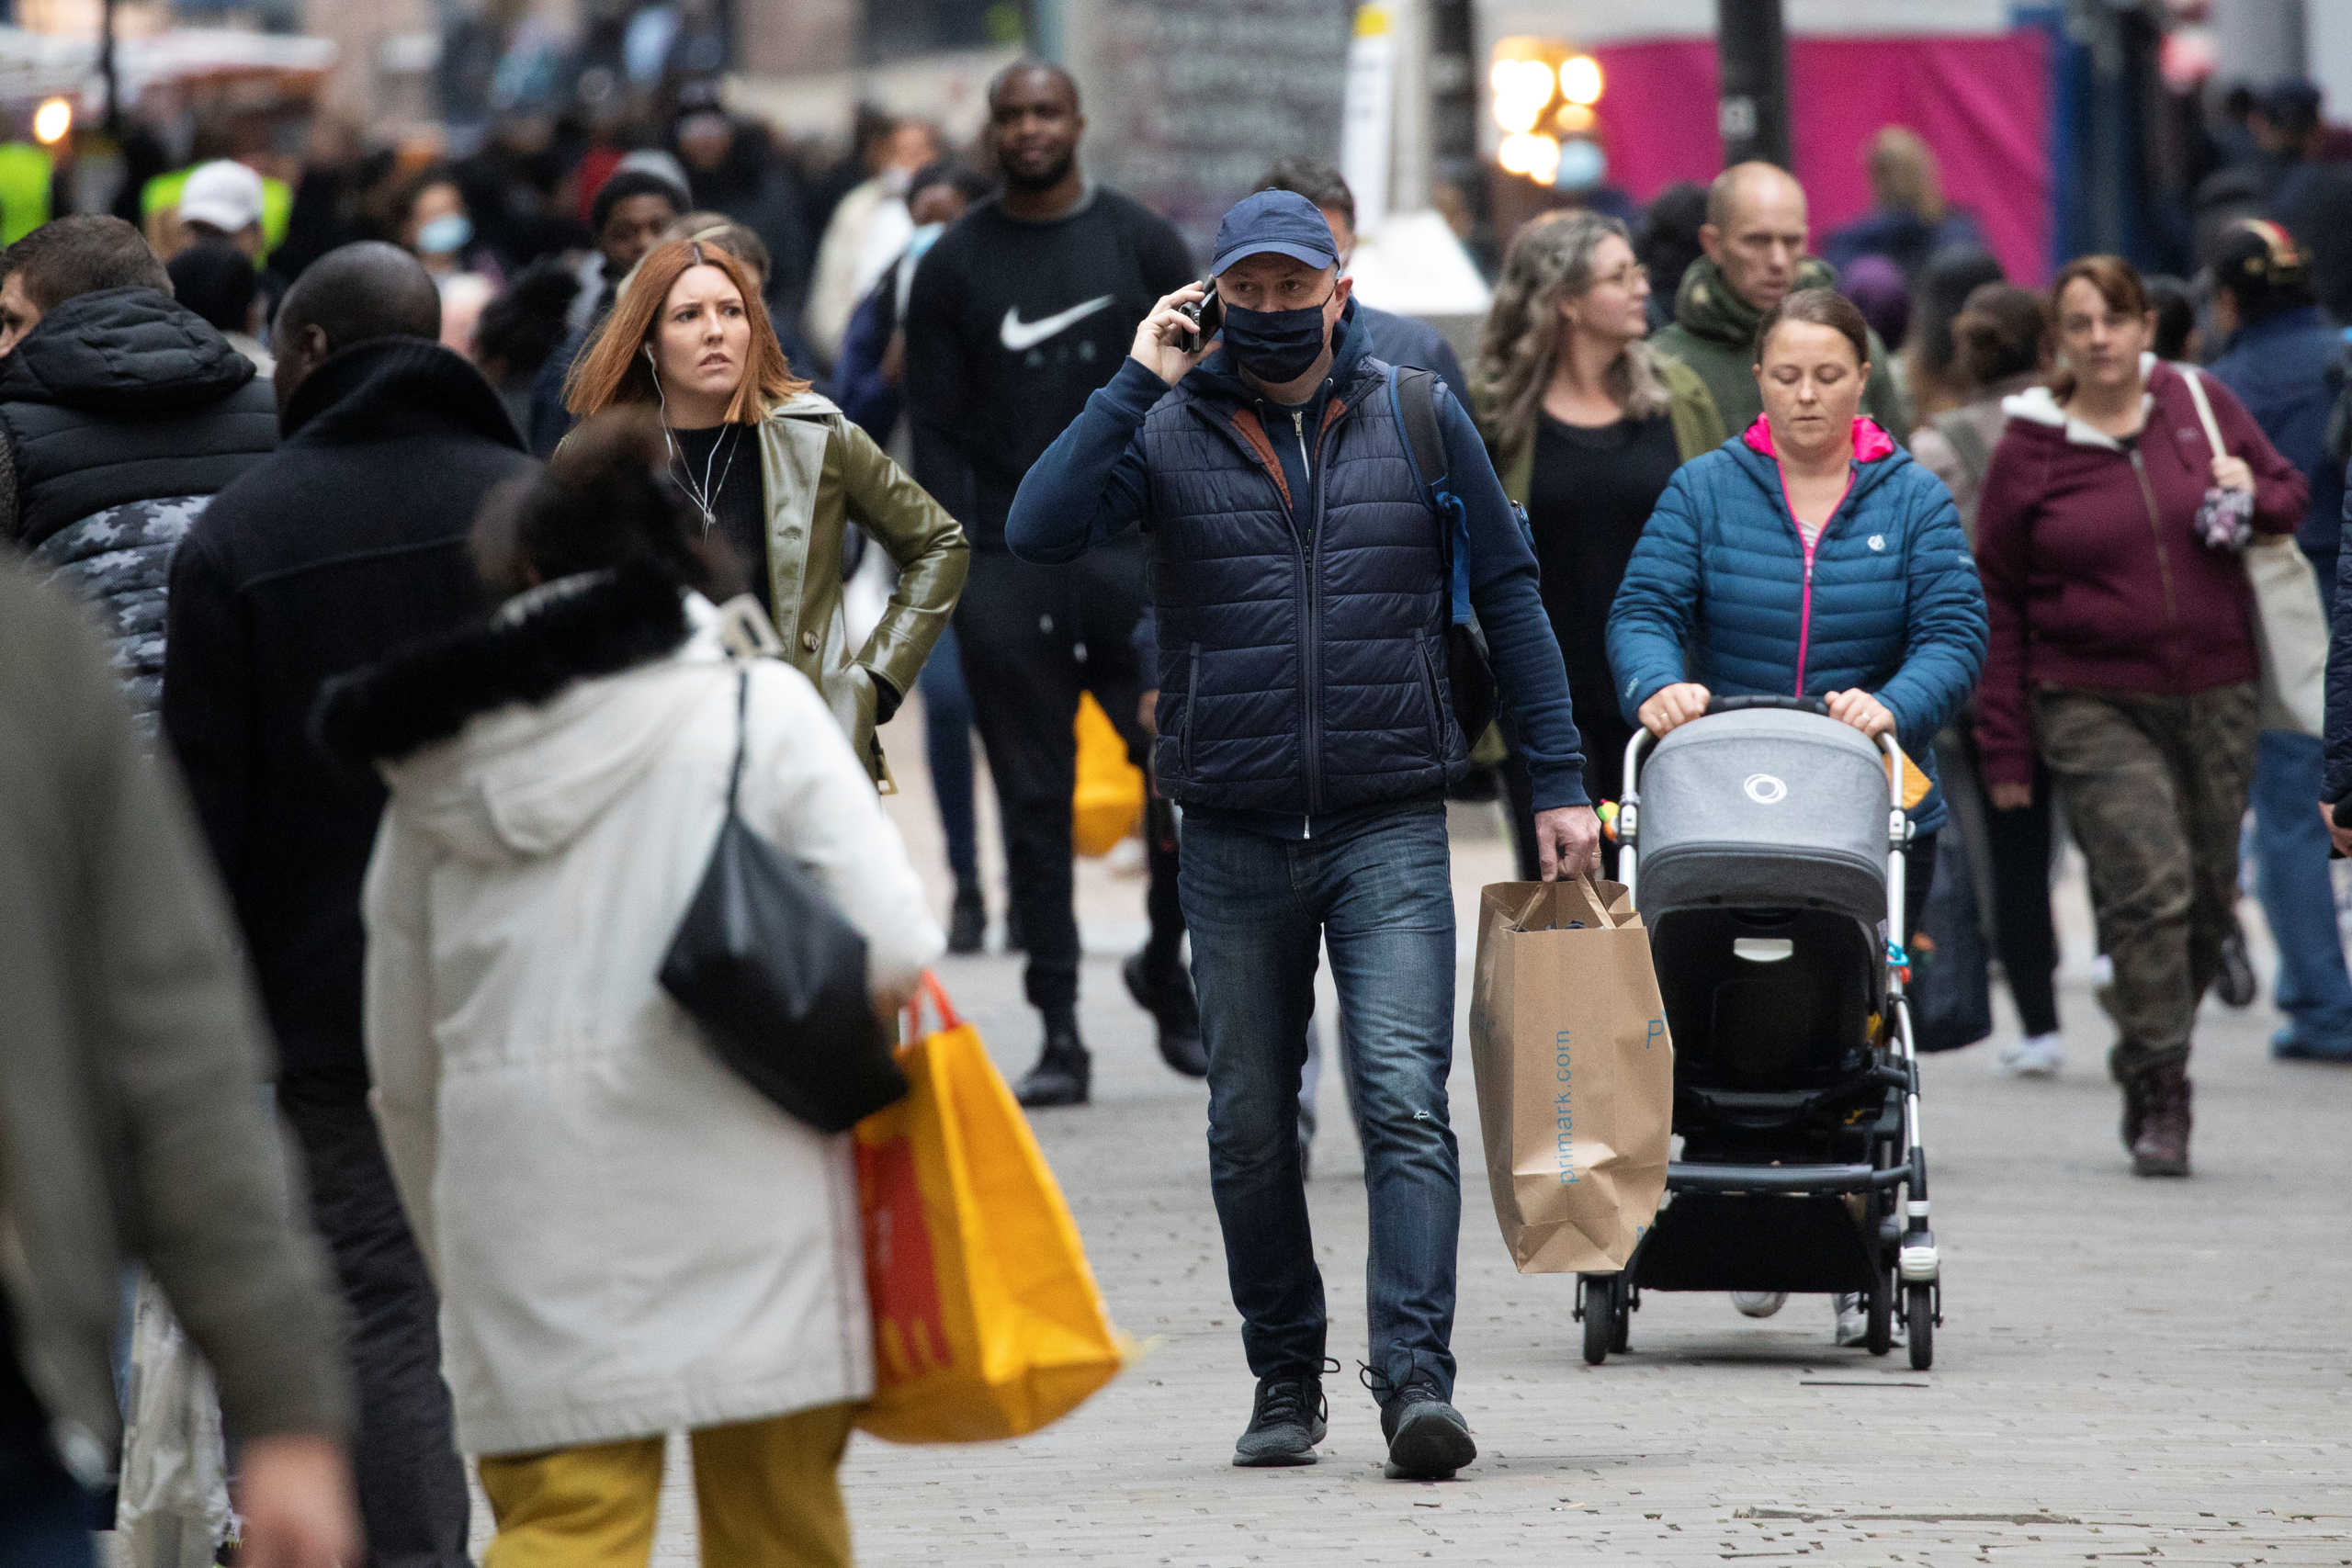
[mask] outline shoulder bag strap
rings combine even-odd
[[[748,733],[748,692],[750,667],[746,664],[740,669],[737,708],[738,741],[733,759],[727,795],[727,809],[730,817],[736,815],[740,782],[743,770]]]
[[[2202,373],[2193,367],[2183,366],[2178,368],[2186,382],[2212,456],[2219,457],[2231,455],[2219,431],[2203,382]]]

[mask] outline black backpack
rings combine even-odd
[[[1451,607],[1447,643],[1449,682],[1453,711],[1466,747],[1475,748],[1497,715],[1499,694],[1484,637],[1470,606],[1466,525],[1463,504],[1450,486],[1444,443],[1435,404],[1440,378],[1429,370],[1390,367],[1392,404],[1406,440],[1408,455],[1430,507],[1437,517],[1448,565]]]

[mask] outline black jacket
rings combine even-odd
[[[358,894],[384,796],[376,780],[335,764],[313,743],[309,718],[324,681],[481,613],[483,595],[469,553],[469,535],[486,491],[532,467],[500,397],[465,360],[432,342],[401,338],[361,344],[326,361],[300,386],[286,412],[284,446],[216,498],[173,563],[164,719],[234,902],[280,1047],[283,1079],[364,1086],[360,1000],[364,948]]]
[[[80,295],[58,304],[0,365],[0,432],[7,461],[0,466],[0,529],[88,602],[112,639],[118,670],[135,711],[149,723],[158,701],[164,657],[164,595],[171,556],[209,499],[276,446],[278,423],[270,388],[217,330],[160,291],[128,288]]]

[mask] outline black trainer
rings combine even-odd
[[[1476,1447],[1464,1417],[1442,1397],[1435,1383],[1418,1374],[1382,1404],[1381,1429],[1389,1443],[1388,1479],[1446,1480],[1476,1457]]]
[[[1279,1467],[1310,1465],[1318,1461],[1314,1447],[1327,1437],[1328,1407],[1317,1374],[1261,1378],[1258,1384],[1251,1420],[1236,1445],[1232,1463],[1237,1467]]]
[[[1091,1056],[1080,1039],[1073,1018],[1050,1018],[1046,1021],[1043,1048],[1038,1061],[1015,1087],[1015,1099],[1024,1108],[1046,1108],[1081,1105],[1089,1100],[1091,1085]]]
[[[1179,962],[1157,964],[1148,962],[1147,950],[1131,954],[1123,964],[1122,976],[1132,998],[1156,1020],[1159,1052],[1170,1068],[1191,1078],[1205,1077],[1209,1065],[1201,1034],[1197,999],[1189,976]]]
[[[953,904],[947,939],[948,952],[962,956],[982,952],[986,934],[987,914],[983,898],[978,887],[960,889]]]

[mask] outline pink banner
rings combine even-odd
[[[1884,126],[1901,123],[1918,132],[1938,155],[1947,201],[1974,217],[2013,279],[2031,285],[2046,278],[2051,229],[2046,38],[2034,28],[2001,36],[1792,39],[1790,47],[1796,172],[1807,189],[1815,240],[1868,209],[1870,195],[1863,162],[1869,138]],[[1672,39],[1600,48],[1608,87],[1601,106],[1612,182],[1644,202],[1674,180],[1707,181],[1722,169],[1722,149],[1713,112],[1718,85],[1713,40]]]

